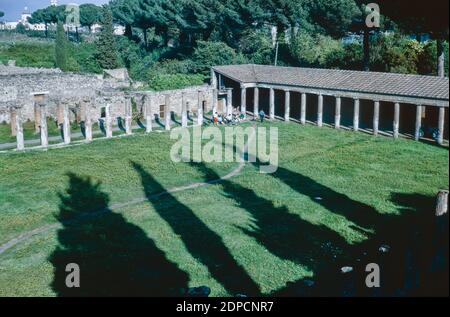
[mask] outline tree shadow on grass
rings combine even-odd
[[[448,296],[448,216],[438,219],[434,215],[435,198],[416,194],[392,194],[391,200],[397,205],[400,215],[380,214],[373,208],[334,191],[310,179],[281,168],[276,176],[292,181],[297,178],[300,183],[294,187],[312,198],[322,196],[317,202],[332,212],[347,216],[346,208],[351,210],[349,218],[353,221],[358,221],[366,215],[371,222],[364,221],[364,225],[374,231],[369,236],[367,240],[357,244],[349,244],[337,234],[324,226],[311,224],[292,214],[284,207],[275,207],[271,201],[258,196],[251,190],[226,180],[220,182],[226,195],[236,201],[239,205],[254,217],[253,229],[243,229],[248,235],[254,237],[273,254],[281,258],[295,261],[313,270],[315,276],[291,283],[284,288],[273,293],[274,296]],[[371,263],[379,264],[381,272],[381,288],[368,288],[366,284],[366,266]],[[218,179],[219,175],[202,164],[193,164],[209,179]],[[353,271],[345,274],[340,271],[345,266],[352,267]]]
[[[308,197],[331,212],[342,216],[353,223],[352,229],[356,230],[367,235],[371,231],[375,231],[380,221],[383,221],[383,216],[373,207],[352,199],[346,195],[335,191],[332,189],[319,183],[311,178],[278,166],[277,171],[270,175],[284,183],[300,194]],[[255,165],[260,166],[257,162]]]
[[[186,248],[194,258],[207,267],[211,275],[215,279],[232,295],[242,294],[243,293],[249,296],[256,296],[260,294],[259,287],[251,278],[242,266],[235,260],[219,235],[213,231],[198,218],[192,210],[180,202],[172,195],[168,193],[163,196],[158,196],[160,200],[164,199],[167,203],[163,204],[152,201],[152,193],[157,192],[164,192],[165,188],[159,183],[139,164],[132,162],[132,165],[141,178],[142,185],[149,202],[152,203],[155,210],[170,226],[176,235],[180,237]]]
[[[63,226],[58,232],[59,245],[53,252],[49,258],[54,267],[54,278],[51,286],[58,296],[179,296],[185,294],[188,282],[188,275],[167,259],[162,251],[158,249],[154,242],[138,227],[126,221],[120,214],[114,213],[108,209],[109,199],[108,195],[100,190],[100,184],[95,183],[88,177],[81,177],[69,173],[69,186],[66,193],[59,195],[61,201],[59,213],[56,217]],[[68,274],[65,270],[69,263],[79,264],[80,270],[80,288],[70,288],[66,287],[65,281]]]
[[[280,258],[298,263],[315,272],[322,270],[327,270],[331,265],[336,266],[348,256],[343,252],[347,247],[348,243],[339,234],[320,224],[313,224],[302,219],[297,215],[290,213],[286,207],[275,207],[272,201],[259,196],[252,190],[228,180],[222,180],[219,184],[223,186],[224,195],[236,201],[240,208],[244,209],[254,218],[250,228],[241,227],[242,231],[253,238],[270,252]],[[219,175],[213,170],[202,164],[191,163],[208,179],[218,179]]]
[[[346,263],[355,270],[347,274],[337,273],[338,267],[316,272],[313,286],[307,285],[304,280],[299,280],[272,294],[274,296],[321,296],[325,295],[340,296],[346,295],[357,296],[448,296],[448,249],[449,245],[448,222],[448,216],[436,218],[433,211],[436,198],[417,194],[393,193],[391,199],[399,208],[401,216],[389,215],[381,215],[382,221],[377,226],[377,230],[370,238],[355,246],[350,246],[346,251],[352,258]],[[368,288],[366,284],[366,278],[368,274],[365,267],[370,263],[377,263],[380,268],[380,288]],[[338,291],[351,289],[350,293]],[[388,249],[384,252],[380,248]]]
[[[398,206],[398,215],[390,214],[380,214],[375,208],[352,199],[327,187],[304,175],[280,167],[272,176],[283,182],[299,193],[307,196],[331,212],[342,216],[356,225],[351,228],[359,230],[370,237],[364,242],[348,247],[346,251],[354,260],[355,274],[353,293],[363,296],[383,295],[390,296],[409,296],[445,293],[445,288],[438,280],[443,277],[448,281],[448,272],[431,273],[428,261],[437,261],[436,254],[441,254],[439,261],[448,263],[448,252],[443,252],[441,246],[448,245],[448,229],[436,225],[437,220],[434,216],[435,197],[430,197],[419,194],[409,194],[393,193],[390,200]],[[369,263],[376,263],[383,267],[385,280],[383,287],[377,290],[368,289],[365,284],[365,266]],[[332,287],[327,283],[333,279],[325,271],[321,279],[326,290]],[[378,249],[384,244],[388,244],[395,251],[383,255]],[[442,234],[447,231],[447,240],[443,239]],[[428,280],[433,280],[435,286],[431,286]],[[441,232],[441,238],[437,238],[436,233]]]

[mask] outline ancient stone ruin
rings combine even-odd
[[[79,123],[86,141],[92,141],[92,124],[97,123],[102,127],[107,138],[113,137],[113,126],[122,123],[126,134],[132,134],[132,118],[134,117],[147,132],[151,132],[156,122],[164,124],[165,130],[170,130],[174,116],[181,116],[182,126],[187,126],[188,112],[196,115],[198,124],[203,122],[203,113],[211,110],[215,104],[213,89],[208,85],[192,87],[178,90],[156,92],[138,90],[139,84],[132,81],[129,77],[126,69],[106,70],[103,75],[91,75],[72,73],[64,73],[56,69],[23,68],[12,66],[0,66],[0,122],[10,124],[12,134],[17,140],[17,150],[24,150],[23,123],[27,121],[34,122],[35,126],[35,132],[40,135],[41,142],[40,147],[48,147],[48,135],[47,118],[53,119],[60,129],[65,144],[71,143],[70,129],[71,123],[75,122]]]

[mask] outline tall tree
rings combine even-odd
[[[58,22],[57,26],[57,30],[55,48],[55,59],[56,67],[60,68],[61,70],[65,71],[67,70],[68,60],[68,46],[67,39],[65,35],[65,32],[64,27],[62,22]]]
[[[133,31],[132,29],[135,24],[136,18],[136,12],[138,8],[138,0],[111,0],[109,4],[111,9],[113,13],[114,20],[124,25],[125,27],[125,35],[131,39],[133,36]]]
[[[0,11],[0,17],[1,19],[4,15],[4,12]]]
[[[61,6],[50,6],[43,9],[39,9],[33,12],[30,18],[28,18],[28,22],[35,24],[41,23],[45,24],[45,34],[48,38],[48,25],[55,24],[59,21],[65,21],[65,6],[63,5]]]
[[[97,43],[97,52],[96,56],[99,64],[103,69],[114,69],[119,67],[117,55],[117,50],[114,35],[113,19],[111,10],[108,6],[104,6],[101,19],[102,27]]]
[[[426,33],[430,35],[432,39],[436,40],[438,49],[437,60],[437,74],[442,77],[445,76],[445,66],[444,43],[449,37],[449,0],[428,0],[425,4],[421,2],[410,1],[406,4],[404,1],[396,0],[381,0],[376,2],[380,4],[381,13],[391,18],[396,23],[406,32],[417,34]]]
[[[90,33],[92,31],[92,27],[95,23],[99,23],[100,22],[101,12],[101,7],[99,7],[93,4],[83,4],[79,6],[80,12],[80,24],[83,26],[88,27]]]

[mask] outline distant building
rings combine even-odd
[[[45,31],[45,23],[33,24],[29,23],[28,19],[31,17],[31,13],[27,6],[25,7],[21,15],[20,20],[12,22],[8,22],[0,23],[0,30],[12,30],[16,29],[18,24],[20,23],[25,26],[26,29],[30,30],[41,31]],[[125,35],[125,27],[121,25],[114,25],[114,35]],[[94,24],[91,29],[92,33],[96,33],[100,32],[101,28],[101,24]],[[76,32],[77,28],[72,25],[64,25],[64,30],[71,32]],[[78,31],[82,33],[88,33],[89,31],[87,27],[78,27]],[[59,1],[55,0],[51,0],[50,2],[51,6],[57,6]]]
[[[6,22],[2,24],[0,24],[0,30],[12,30],[16,29],[19,23],[23,25],[26,29],[40,31],[44,31],[45,29],[45,24],[41,23],[37,24],[32,24],[28,22],[28,18],[32,17],[31,16],[31,13],[28,8],[29,7],[25,7],[21,14],[20,20],[11,22]]]

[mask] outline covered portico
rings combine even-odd
[[[327,125],[337,129],[344,128],[368,131],[374,135],[383,134],[399,138],[400,136],[411,137],[417,140],[424,138],[433,138],[442,145],[448,136],[449,79],[441,77],[341,70],[300,68],[257,65],[230,65],[213,67],[211,71],[211,85],[218,90],[218,95],[226,96],[227,102],[240,108],[243,113],[257,116],[262,109],[271,120],[280,119],[286,121],[295,121],[302,124],[313,123],[320,127]]]

